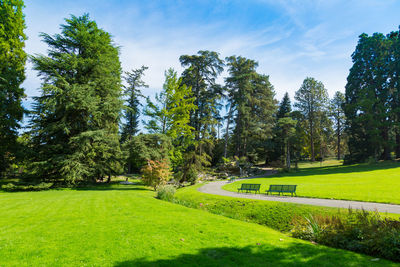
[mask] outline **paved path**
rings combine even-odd
[[[222,186],[228,183],[228,181],[217,181],[206,184],[198,189],[201,192],[211,194],[234,197],[251,199],[255,199],[269,201],[274,201],[283,202],[321,206],[343,208],[364,209],[364,210],[384,212],[400,214],[400,205],[384,204],[380,203],[366,202],[355,201],[337,200],[327,199],[307,198],[301,197],[279,196],[274,196],[262,194],[253,194],[239,193],[228,191],[221,189]]]

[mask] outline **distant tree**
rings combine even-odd
[[[280,132],[281,138],[283,139],[284,147],[284,154],[285,158],[286,168],[290,169],[291,167],[291,147],[295,137],[295,131],[296,121],[289,117],[283,117],[278,120],[277,125]]]
[[[192,89],[196,109],[191,112],[190,117],[190,124],[194,129],[193,131],[195,139],[195,143],[192,147],[194,150],[193,157],[190,161],[196,162],[190,166],[197,166],[196,168],[201,169],[203,166],[211,164],[212,153],[216,139],[221,116],[220,115],[221,104],[220,102],[223,95],[223,87],[217,84],[216,80],[223,70],[224,62],[219,57],[218,53],[211,51],[198,51],[197,55],[182,55],[179,59],[181,64],[185,69],[182,74],[182,82]]]
[[[296,91],[295,98],[295,107],[301,112],[304,117],[305,121],[305,125],[308,129],[307,130],[307,136],[309,137],[309,141],[311,157],[311,161],[315,161],[315,146],[317,139],[317,131],[319,123],[326,114],[326,107],[328,99],[328,95],[323,83],[318,81],[313,78],[307,77],[303,82],[303,83],[298,91]]]
[[[344,132],[345,120],[344,110],[343,108],[345,104],[345,98],[344,94],[338,91],[339,92],[336,92],[332,100],[331,101],[330,106],[331,116],[335,125],[336,138],[337,154],[337,159],[340,160],[342,155],[341,152],[343,151],[341,150],[342,144],[342,136]]]
[[[278,111],[276,116],[277,116],[278,119],[290,116],[291,110],[292,112],[291,102],[289,96],[290,95],[286,92],[280,104],[279,105]]]
[[[284,125],[278,123],[280,119],[286,118],[290,118],[292,110],[291,106],[291,102],[288,93],[285,94],[279,105],[278,110],[275,117],[275,125],[273,129],[273,137],[271,141],[272,145],[272,148],[269,153],[267,158],[266,163],[267,164],[268,159],[272,161],[281,160],[283,163],[287,157],[285,153],[286,149],[287,151],[286,144],[286,140],[287,136],[283,135],[284,131],[279,127]]]
[[[228,122],[232,121],[234,125],[232,140],[234,149],[234,155],[241,157],[246,157],[250,155],[249,153],[254,154],[253,158],[258,154],[257,150],[264,144],[266,139],[272,135],[272,129],[273,115],[276,110],[273,87],[269,81],[269,77],[265,75],[261,75],[256,72],[256,68],[259,64],[252,60],[241,57],[233,56],[226,58],[229,75],[226,79],[226,86],[228,93],[228,101],[230,108],[228,115]]]
[[[191,88],[182,83],[182,78],[178,78],[176,73],[172,68],[165,72],[165,81],[162,92],[156,96],[156,103],[154,103],[148,98],[144,114],[149,117],[149,121],[144,121],[145,127],[152,133],[159,133],[164,134],[172,138],[175,149],[170,154],[172,163],[174,168],[183,164],[184,158],[184,153],[191,144],[193,144],[194,137],[193,128],[190,124],[190,115],[195,109],[194,101],[195,99],[192,94]]]
[[[170,165],[170,152],[173,151],[172,139],[164,134],[139,134],[126,141],[122,146],[124,151],[126,151],[127,155],[128,173],[138,172],[146,165],[148,160],[159,161],[165,160]]]
[[[137,134],[139,125],[140,108],[139,108],[141,104],[139,98],[143,96],[139,88],[145,88],[149,87],[147,86],[142,79],[144,72],[149,67],[142,66],[141,68],[132,70],[131,72],[126,72],[126,76],[124,77],[128,85],[125,87],[124,94],[127,98],[127,104],[125,108],[124,118],[126,122],[122,125],[121,141],[123,142],[128,139]]]
[[[36,177],[44,179],[61,179],[69,183],[74,183],[84,180],[102,179],[105,175],[109,176],[119,171],[122,155],[119,144],[118,135],[118,124],[123,104],[121,97],[121,68],[119,58],[119,50],[114,44],[110,34],[101,29],[86,14],[80,17],[71,16],[61,28],[61,33],[53,36],[46,34],[41,34],[44,41],[49,47],[48,55],[37,55],[32,57],[33,65],[43,80],[41,88],[41,96],[36,97],[31,122],[31,131],[32,147],[35,152],[32,159],[31,169]]]
[[[22,10],[25,3],[21,0],[4,0],[0,2],[0,176],[6,169],[10,163],[10,159],[15,156],[17,144],[18,131],[24,113],[24,109],[22,105],[22,100],[24,96],[24,90],[21,85],[25,79],[25,65],[27,56],[23,49],[25,45],[26,36],[24,32],[25,26],[24,16]]]

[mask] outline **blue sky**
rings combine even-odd
[[[351,62],[351,55],[355,48],[359,35],[364,32],[370,34],[377,32],[387,33],[398,29],[399,23],[400,1],[383,0],[335,1],[281,1],[277,0],[241,1],[159,1],[66,0],[25,0],[25,10],[28,40],[26,44],[26,50],[29,54],[46,53],[46,47],[38,36],[40,32],[52,34],[59,32],[59,25],[71,14],[78,15],[89,13],[99,26],[112,34],[116,43],[121,47],[121,60],[124,71],[144,65],[149,67],[144,80],[151,86],[143,91],[145,95],[154,95],[162,86],[165,70],[170,67],[182,72],[178,59],[181,54],[193,54],[200,50],[211,50],[219,52],[222,58],[232,55],[240,55],[259,61],[259,72],[270,76],[270,81],[274,85],[277,99],[280,100],[287,90],[292,98],[306,76],[311,76],[323,82],[331,96],[338,90],[343,92]],[[32,96],[39,95],[40,80],[28,63],[27,70],[27,78],[24,84],[28,97],[27,104]]]

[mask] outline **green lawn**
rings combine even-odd
[[[263,178],[240,181],[230,184],[224,186],[223,189],[232,191],[236,191],[240,184],[248,182],[262,184],[261,192],[265,192],[268,188],[270,184],[298,184],[297,195],[307,197],[328,198],[354,200],[400,204],[400,195],[399,191],[400,185],[400,163],[396,162],[386,162],[370,165],[365,164],[346,166],[315,167],[309,166],[295,173],[285,173]]]
[[[371,257],[312,244],[291,238],[286,235],[266,227],[232,219],[158,200],[153,197],[155,193],[140,186],[125,186],[121,185],[108,188],[99,188],[84,190],[56,190],[40,192],[0,193],[0,266],[225,266],[399,266],[393,263],[382,260],[374,262]]]

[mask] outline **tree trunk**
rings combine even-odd
[[[340,130],[341,124],[340,126],[339,111],[338,113],[338,117],[337,134],[337,159],[340,160],[341,158],[341,145],[340,147],[341,139]]]
[[[396,154],[396,158],[400,158],[400,132],[397,132],[396,135],[396,147],[395,152]]]
[[[385,160],[391,160],[390,150],[389,139],[388,129],[386,126],[383,130],[382,135],[384,142],[384,150],[381,156],[382,159]]]
[[[230,119],[232,111],[232,104],[229,109],[227,121],[226,134],[225,139],[224,152],[224,156],[226,159],[227,155],[227,150],[229,135],[229,131]]]
[[[310,135],[311,151],[311,161],[314,162],[315,160],[314,142],[314,134],[313,123],[311,119],[310,121]]]
[[[286,167],[290,170],[291,165],[290,152],[290,145],[288,140],[287,143],[287,149],[285,150],[287,150],[286,154],[287,152],[286,159]]]

